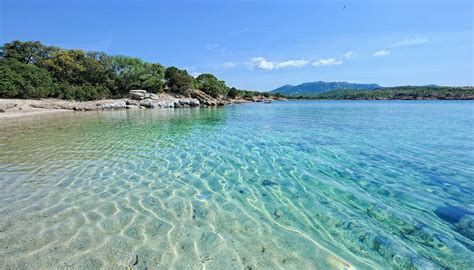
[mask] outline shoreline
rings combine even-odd
[[[46,115],[58,113],[81,111],[101,111],[122,110],[145,109],[178,108],[193,107],[221,107],[227,105],[249,103],[258,102],[265,103],[264,99],[254,97],[252,100],[238,99],[236,100],[228,99],[224,101],[216,102],[216,104],[210,105],[201,104],[197,105],[190,105],[190,98],[177,98],[167,95],[167,97],[156,100],[152,102],[144,100],[146,106],[134,105],[129,105],[132,101],[126,98],[122,99],[113,99],[86,101],[74,101],[55,99],[6,99],[0,98],[0,120],[42,115]],[[471,99],[284,99],[287,101],[471,101]],[[272,101],[280,101],[280,99],[268,99]]]
[[[167,94],[151,94],[143,90],[132,90],[129,98],[83,101],[76,101],[56,99],[4,99],[0,98],[0,119],[6,119],[63,112],[84,111],[100,111],[123,110],[151,109],[172,108],[199,107],[213,107],[254,102],[264,102],[268,103],[279,99],[256,96],[245,99],[213,98],[200,91],[193,92],[190,97],[178,96]]]

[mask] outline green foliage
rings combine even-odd
[[[228,97],[234,99],[238,96],[239,92],[239,90],[234,87],[231,87],[229,90],[229,92],[227,94]]]
[[[62,99],[73,100],[83,101],[92,100],[103,99],[109,96],[110,94],[109,90],[105,87],[100,85],[92,85],[85,83],[87,84],[77,85],[61,84],[58,88],[58,97]]]
[[[227,95],[227,97],[234,99],[239,98],[249,99],[255,97],[253,96],[258,96],[263,95],[267,97],[271,97],[270,93],[266,92],[251,91],[245,90],[241,90],[234,88],[236,87],[231,87],[228,92]]]
[[[17,41],[13,41],[3,45],[0,50],[0,57],[6,59],[13,59],[26,64],[36,64],[50,57],[51,53],[59,49],[51,46],[43,46],[40,42],[36,41],[29,41],[25,42]]]
[[[56,92],[56,87],[50,74],[45,70],[36,66],[22,63],[14,59],[0,59],[0,96],[10,98],[38,98],[55,96]]]
[[[68,50],[50,46],[46,46],[37,41],[12,41],[3,45],[0,49],[1,72],[0,85],[0,97],[19,97],[24,98],[57,97],[65,99],[88,100],[104,98],[127,96],[131,89],[143,89],[153,93],[163,92],[165,88],[165,83],[170,92],[184,94],[189,90],[198,88],[215,97],[220,96],[225,96],[229,90],[224,82],[209,74],[202,75],[198,81],[188,74],[186,70],[181,70],[175,67],[170,67],[166,69],[158,63],[149,63],[137,58],[121,56],[110,56],[104,53],[92,51],[88,52],[76,49]],[[237,96],[245,92],[235,89],[233,93]]]
[[[96,52],[85,52],[81,50],[57,50],[51,54],[51,57],[40,62],[39,65],[47,69],[58,82],[74,85],[91,84],[108,85],[113,79],[113,74],[111,68],[111,58],[104,53]]]
[[[218,80],[216,77],[211,74],[201,74],[195,79],[198,83],[198,87],[200,90],[213,97],[226,96],[229,90],[224,81]]]
[[[166,80],[166,84],[170,90],[171,91],[175,93],[185,93],[193,87],[194,82],[194,78],[188,74],[186,70],[181,70],[175,67],[167,67],[164,76]]]
[[[115,76],[115,80],[113,90],[113,95],[126,95],[131,89],[143,89],[155,93],[162,92],[164,85],[164,67],[159,64],[154,64],[145,62],[138,58],[134,58],[123,56],[114,56],[112,62],[112,69]]]

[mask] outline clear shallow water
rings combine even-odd
[[[266,104],[249,104],[213,109],[144,110],[95,113],[69,113],[0,121],[0,269],[123,269],[128,266],[138,269],[343,269],[474,269],[473,213],[474,205],[474,102],[301,101]]]

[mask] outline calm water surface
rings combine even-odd
[[[474,102],[464,101],[350,101],[299,101],[268,104],[249,104],[210,109],[177,109],[68,113],[0,121],[0,269],[126,269],[244,269],[474,269]]]

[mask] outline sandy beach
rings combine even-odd
[[[71,110],[64,109],[58,108],[46,108],[32,107],[31,105],[40,103],[45,101],[37,100],[13,99],[0,99],[0,119],[8,119],[35,115],[44,114],[60,113],[71,112]]]

